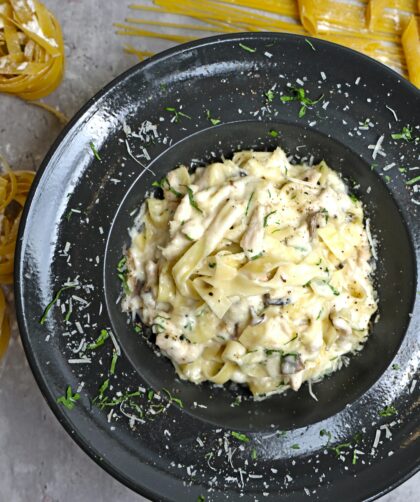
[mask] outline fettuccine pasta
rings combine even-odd
[[[231,381],[247,385],[254,396],[260,397],[290,389],[298,390],[304,381],[317,381],[341,366],[344,355],[361,349],[368,335],[370,320],[377,307],[371,276],[369,237],[364,227],[362,204],[349,194],[342,179],[323,162],[315,166],[290,164],[283,150],[278,148],[273,152],[244,151],[235,154],[232,160],[211,164],[192,173],[184,165],[171,171],[160,183],[164,198],[148,197],[142,206],[135,227],[131,232],[132,242],[127,254],[127,281],[123,309],[152,327],[158,347],[173,363],[179,376],[197,384],[206,381],[221,384]]]
[[[418,20],[419,10],[415,0],[354,0],[350,1],[334,0],[288,0],[279,2],[274,0],[203,0],[199,2],[192,0],[180,2],[176,0],[153,0],[153,6],[138,4],[129,6],[142,14],[140,18],[128,17],[125,23],[115,23],[120,35],[148,37],[181,43],[197,39],[210,33],[221,33],[249,31],[259,31],[287,32],[316,37],[352,48],[378,60],[394,69],[415,83],[418,79],[416,66],[417,54],[402,48],[401,36],[410,20],[410,27]],[[150,12],[180,16],[198,21],[196,24],[186,23],[178,18],[175,22],[148,20],[143,14]],[[130,46],[125,48],[126,52],[137,55],[142,61],[145,57],[145,53]],[[413,27],[404,40],[410,39],[410,48],[413,43]],[[147,30],[140,28],[142,24],[158,28]],[[173,33],[167,32],[172,27],[182,32]],[[164,32],[156,31],[164,27]]]
[[[6,302],[4,292],[1,286],[6,285],[11,285],[13,281],[14,255],[19,224],[22,211],[30,188],[34,177],[34,172],[30,171],[12,171],[7,162],[0,155],[0,164],[2,164],[4,171],[0,176],[0,216],[1,220],[0,235],[0,360],[3,355],[7,347],[10,336],[9,316]]]
[[[30,100],[36,100],[46,96],[56,89],[61,81],[64,69],[64,47],[60,25],[56,19],[46,8],[42,3],[36,0],[0,0],[0,92],[16,95],[23,99]]]

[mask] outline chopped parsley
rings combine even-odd
[[[296,339],[298,338],[298,333],[296,333],[289,341],[284,344],[285,345],[286,345],[292,342]]]
[[[376,169],[378,166],[378,164],[374,163],[370,165],[370,167],[372,171]]]
[[[191,188],[187,186],[187,191],[190,203],[192,207],[198,211],[198,212],[203,213],[203,212],[199,207],[196,202],[194,198],[194,194]]]
[[[153,399],[154,395],[155,394],[153,390],[152,389],[148,391],[147,396],[148,401],[151,401]]]
[[[101,385],[99,388],[99,396],[98,394],[99,399],[103,399],[102,398],[106,390],[108,389],[110,382],[109,378],[107,378]]]
[[[101,161],[101,157],[100,157],[96,148],[94,144],[92,143],[94,142],[90,142],[89,145],[94,155],[97,160]]]
[[[191,116],[190,116],[186,114],[181,111],[178,111],[176,108],[172,107],[167,107],[166,106],[165,111],[171,112],[175,118],[175,122],[177,123],[180,122],[181,118],[182,116],[191,120]]]
[[[239,46],[244,50],[251,53],[255,53],[256,51],[256,49],[254,48],[252,48],[242,43],[239,43]]]
[[[75,287],[75,285],[69,285],[61,288],[57,292],[54,297],[44,310],[43,314],[40,319],[39,322],[42,326],[44,324],[47,318],[49,312],[53,306],[59,299],[62,293],[66,290]]]
[[[357,204],[358,200],[359,201],[357,197],[352,193],[350,193],[349,196],[353,203]]]
[[[400,365],[394,363],[392,366],[393,371],[394,370],[398,370],[400,369]]]
[[[182,400],[173,396],[172,395],[166,388],[161,389],[166,393],[171,403],[173,403],[177,404],[180,408],[184,408],[184,406]]]
[[[328,285],[335,296],[339,296],[340,294],[340,293],[335,287],[328,283]]]
[[[279,136],[279,135],[278,131],[277,131],[273,129],[271,129],[268,134],[272,137],[275,138]]]
[[[272,89],[270,89],[264,93],[265,96],[269,102],[272,102],[274,100],[275,94]]]
[[[412,130],[413,129],[408,126],[403,127],[403,128],[401,133],[395,133],[391,134],[392,139],[397,140],[403,140],[409,142],[414,140],[414,138],[412,135]]]
[[[395,407],[391,405],[392,406],[388,406],[379,411],[379,416],[384,417],[389,417],[397,414],[398,413]]]
[[[255,461],[256,459],[257,461],[257,452],[255,448],[253,448],[251,452],[251,459]]]
[[[140,323],[136,323],[134,327],[134,331],[139,334],[142,333],[142,325]]]
[[[251,257],[250,258],[251,262],[252,261],[256,260],[263,256],[264,252],[263,251],[259,253],[258,254]]]
[[[408,172],[407,171],[407,168],[401,167],[398,168],[399,172],[404,173]]]
[[[384,176],[385,181],[388,183],[392,180],[391,179],[389,175],[385,175],[387,176]]]
[[[63,405],[68,409],[71,410],[74,408],[75,404],[80,398],[80,394],[78,393],[73,394],[71,386],[69,385],[66,390],[66,394],[58,398],[57,398],[56,402]]]
[[[151,186],[156,187],[163,189],[161,190],[165,190],[165,183],[167,186],[167,190],[168,190],[172,193],[178,198],[182,198],[183,194],[174,189],[170,184],[168,178],[167,180],[167,176],[161,179],[163,180],[153,182]]]
[[[251,202],[253,198],[255,192],[253,191],[250,196],[246,207],[245,216],[247,216],[250,208]]]
[[[234,431],[231,431],[231,435],[236,439],[242,442],[246,442],[246,443],[250,442],[250,438],[247,436],[245,434]]]
[[[110,335],[106,329],[102,329],[99,336],[98,337],[95,342],[88,344],[87,349],[89,350],[93,350],[103,345]]]
[[[316,319],[317,320],[319,320],[322,314],[323,310],[323,308],[321,308]]]
[[[416,183],[420,182],[420,176],[416,176],[418,177],[415,177],[411,179],[406,182],[406,185],[412,185]]]
[[[294,444],[290,446],[292,447],[290,448],[295,449],[300,449],[300,445],[298,444]]]
[[[310,108],[319,102],[325,97],[322,94],[318,99],[314,100],[311,99],[306,96],[306,92],[304,88],[291,87],[292,94],[285,96],[281,96],[280,99],[283,103],[284,102],[298,101],[301,105],[298,116],[300,118],[304,117],[308,108]]]
[[[213,126],[217,125],[222,121],[219,119],[213,118],[211,115],[210,109],[209,111],[207,108],[206,113],[207,118],[211,123]]]
[[[127,275],[128,271],[126,262],[126,258],[124,255],[119,261],[117,265],[117,275],[121,282],[123,287],[124,292],[127,294],[130,292],[127,281]]]
[[[113,375],[115,374],[116,365],[118,358],[118,354],[114,349],[113,354],[111,361],[110,370],[110,374]]]
[[[205,497],[203,495],[199,495],[197,499],[197,502],[205,502]]]
[[[330,448],[330,450],[334,451],[338,458],[341,454],[343,449],[345,449],[351,447],[351,443],[349,442],[345,443],[342,443]]]
[[[266,227],[268,224],[268,220],[270,216],[276,213],[276,210],[273,211],[267,214],[264,218],[263,226]]]
[[[354,449],[353,452],[352,460],[352,464],[354,465],[356,464],[358,459],[356,449]]]
[[[310,46],[313,51],[317,51],[316,50],[313,44],[312,43],[309,39],[305,38],[305,42]]]

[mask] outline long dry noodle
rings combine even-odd
[[[386,64],[405,76],[409,77],[411,82],[419,86],[420,75],[418,75],[416,57],[420,41],[415,38],[418,31],[415,26],[419,18],[420,2],[413,0],[359,0],[355,2],[345,2],[337,0],[286,0],[279,2],[275,0],[203,0],[199,2],[192,0],[153,0],[153,6],[130,5],[130,8],[143,13],[154,12],[192,19],[201,23],[196,25],[192,25],[181,20],[169,21],[151,21],[143,16],[136,18],[130,17],[125,20],[127,24],[117,24],[118,34],[143,36],[164,39],[174,42],[184,42],[200,38],[199,30],[219,33],[249,31],[267,31],[309,34],[317,38],[331,41],[357,50]],[[150,31],[139,28],[141,24],[165,28],[165,32]],[[138,55],[139,59],[144,59],[147,55],[131,46],[125,51]],[[187,30],[185,34],[168,32],[168,28]],[[400,39],[405,29],[407,34]]]
[[[0,92],[16,95],[26,100],[36,100],[46,96],[56,89],[62,78],[64,67],[64,47],[60,25],[56,19],[46,8],[43,4],[36,0],[31,1],[23,0],[0,0]]]
[[[0,155],[0,162],[5,170],[0,176],[0,360],[6,350],[10,336],[9,315],[7,304],[2,286],[13,284],[14,253],[19,224],[23,208],[34,177],[35,172],[29,171],[12,171],[7,162]]]

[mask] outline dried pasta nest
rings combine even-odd
[[[64,47],[60,25],[54,16],[47,9],[44,5],[36,0],[0,0],[0,92],[12,94],[26,100],[36,100],[46,96],[56,89],[62,79],[64,68]]]
[[[7,348],[10,336],[9,314],[4,292],[2,288],[3,285],[11,285],[13,281],[14,255],[20,219],[25,202],[34,177],[35,172],[29,171],[12,171],[7,162],[0,155],[0,163],[3,165],[4,171],[0,176],[0,360]]]

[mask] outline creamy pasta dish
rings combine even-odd
[[[132,241],[127,253],[127,291],[123,301],[123,309],[152,327],[159,350],[171,360],[180,378],[196,383],[207,381],[223,385],[229,381],[247,385],[254,396],[266,396],[291,388],[296,391],[306,381],[311,383],[340,368],[345,354],[360,350],[368,335],[370,320],[377,307],[371,276],[371,240],[368,222],[365,228],[362,204],[349,194],[340,176],[323,162],[314,166],[290,164],[282,148],[272,152],[243,151],[235,154],[232,159],[198,168],[192,174],[184,165],[173,170],[159,183],[164,198],[148,197],[142,206],[131,234]]]

